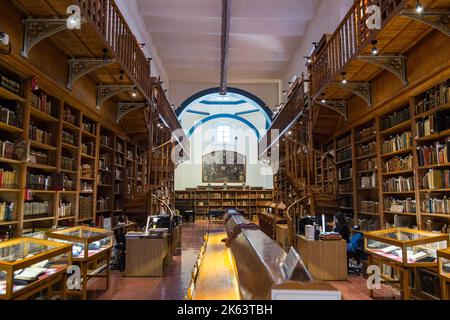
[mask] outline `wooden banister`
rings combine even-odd
[[[346,65],[360,53],[375,37],[379,30],[372,30],[367,27],[366,21],[369,17],[366,13],[367,8],[372,5],[376,5],[380,7],[381,11],[381,26],[382,28],[388,23],[390,19],[402,9],[408,1],[404,0],[356,0],[344,18],[323,48],[313,56],[312,69],[312,96],[316,98],[322,92],[326,85],[333,81],[341,72],[345,71]]]

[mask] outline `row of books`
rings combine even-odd
[[[13,219],[14,210],[15,206],[15,203],[13,202],[2,200],[0,200],[0,222],[3,221],[12,221]]]
[[[24,203],[24,216],[49,215],[49,202],[47,201],[34,201],[28,202],[28,201]]]
[[[339,183],[338,189],[339,193],[348,193],[353,192],[353,185],[351,181],[346,181],[342,183]]]
[[[4,158],[13,159],[14,157],[14,155],[15,143],[5,140],[7,141],[4,141],[0,140],[0,157]]]
[[[123,180],[124,178],[124,173],[123,171],[116,168],[115,170],[115,174],[114,176],[116,180]]]
[[[32,124],[30,124],[29,131],[29,138],[38,142],[50,145],[52,145],[54,140],[54,137],[52,133],[38,128],[38,127]]]
[[[72,145],[76,145],[78,143],[75,143],[75,135],[65,130],[63,130],[62,133],[62,142],[68,144]]]
[[[339,148],[352,144],[351,143],[351,135],[349,135],[343,138],[339,139],[338,139],[336,144],[338,149]]]
[[[376,188],[377,186],[377,177],[376,172],[375,172],[370,175],[366,176],[361,176],[360,178],[360,182],[359,187],[362,188]]]
[[[91,122],[86,119],[83,119],[82,126],[82,130],[90,133],[95,135],[96,133],[96,129],[97,127],[96,123]]]
[[[121,142],[116,142],[116,151],[121,152],[119,153],[124,153],[124,144]]]
[[[107,174],[101,173],[100,172],[97,176],[97,177],[99,184],[106,185],[107,185],[111,184],[111,176]]]
[[[0,87],[1,87],[17,95],[20,95],[21,89],[21,83],[11,78],[4,75],[0,74]]]
[[[67,107],[64,107],[63,109],[62,116],[63,120],[73,125],[76,125],[76,118],[71,109]]]
[[[450,157],[450,138],[447,138],[444,144],[436,142],[432,145],[428,145],[422,146],[417,148],[417,154],[419,166],[425,166],[439,164],[444,164],[449,163]]]
[[[63,200],[65,199],[60,199],[60,203],[58,209],[58,213],[59,217],[67,217],[74,216],[75,212],[75,206],[71,201]]]
[[[412,145],[412,136],[411,132],[408,131],[403,133],[392,137],[388,140],[382,143],[382,153],[385,154],[399,151],[410,148]]]
[[[12,126],[18,127],[20,128],[22,124],[21,122],[21,118],[15,111],[10,108],[3,106],[0,103],[0,122],[2,122]],[[18,111],[20,112],[20,106],[17,106]]]
[[[383,202],[385,211],[393,211],[394,206],[402,206],[403,208],[402,212],[413,213],[417,212],[416,211],[416,200],[411,198],[401,199],[400,199],[393,197],[385,197]]]
[[[432,190],[439,189],[445,189],[450,188],[450,170],[437,170],[431,169],[423,175],[422,179],[422,189],[428,189]]]
[[[374,141],[365,145],[363,144],[358,145],[357,151],[357,155],[360,156],[364,156],[370,154],[372,154],[376,152],[376,142]]]
[[[112,148],[110,147],[112,147],[112,143],[113,139],[110,137],[106,135],[101,135],[100,138],[100,144],[104,146]]]
[[[67,170],[74,170],[75,168],[75,159],[64,156],[61,156],[61,168]]]
[[[377,169],[377,159],[375,158],[367,158],[369,159],[364,159],[359,161],[358,164],[359,171],[365,171],[370,170]]]
[[[413,169],[413,159],[412,155],[409,155],[405,157],[399,157],[397,156],[390,159],[384,163],[384,172],[387,173],[400,171],[411,170]]]
[[[432,134],[441,132],[450,129],[450,110],[444,110],[442,111],[438,111],[431,115],[424,118],[420,120],[415,123],[415,131],[416,137],[421,137],[428,136]]]
[[[111,170],[110,166],[111,160],[111,154],[107,153],[105,154],[100,154],[99,159],[99,169],[107,171],[109,171]]]
[[[89,142],[84,142],[82,145],[81,152],[86,155],[95,156],[95,143],[91,141]]]
[[[382,119],[382,129],[385,130],[395,126],[404,122],[408,120],[410,120],[410,111],[408,106],[398,111],[397,111],[390,115]]]
[[[108,197],[102,197],[100,196],[97,200],[97,211],[103,211],[110,210],[110,198]]]
[[[379,202],[377,201],[364,200],[360,202],[360,211],[367,213],[379,213]]]
[[[450,79],[447,80],[437,85],[416,97],[416,103],[415,108],[416,116],[420,114],[427,111],[445,104],[449,103],[450,99]]]
[[[339,200],[339,204],[340,208],[353,208],[353,198],[351,197],[341,197]]]
[[[352,168],[351,163],[350,165],[346,165],[341,167],[339,167],[338,174],[338,178],[339,180],[343,179],[347,179],[352,177]]]
[[[399,176],[401,177],[393,177],[386,180],[383,184],[383,191],[386,192],[401,192],[414,191],[415,189],[414,177],[403,177]]]
[[[80,218],[88,218],[93,217],[93,197],[91,196],[80,196],[79,207],[79,214]]]
[[[38,92],[33,92],[32,95],[32,99],[31,103],[33,107],[47,114],[54,116],[52,101],[46,93],[42,92],[36,93]]]
[[[348,149],[341,150],[337,152],[336,159],[337,162],[348,160],[352,158],[352,149],[350,148],[346,148]]]
[[[374,124],[369,127],[359,130],[359,132],[357,132],[356,137],[357,141],[367,138],[371,137],[372,136],[376,133],[375,124],[376,123],[372,123]]]
[[[0,188],[12,189],[16,187],[17,187],[17,171],[15,170],[10,170],[2,168],[0,168]]]
[[[50,157],[49,156],[46,152],[40,151],[33,149],[31,149],[30,152],[29,157],[28,159],[30,163],[34,163],[38,164],[49,165],[49,161]]]
[[[428,197],[422,200],[421,201],[421,211],[425,213],[446,214],[450,214],[450,199],[445,196],[441,198],[433,197],[435,198],[428,198]]]
[[[115,164],[119,166],[124,166],[124,158],[122,156],[118,155],[116,155],[116,162]]]
[[[42,175],[38,175],[27,172],[26,185],[27,183],[27,189],[38,190],[52,190],[52,182],[53,180],[51,176]]]

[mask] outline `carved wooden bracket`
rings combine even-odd
[[[316,100],[315,103],[319,105],[327,108],[333,111],[334,111],[344,118],[345,121],[348,121],[347,108],[347,101],[345,100],[326,100],[324,101],[320,100]]]
[[[33,19],[29,18],[24,20],[23,19],[24,27],[24,35],[23,48],[21,53],[23,57],[27,57],[32,48],[40,42],[49,37],[59,32],[67,29],[67,19],[50,18],[46,19]],[[85,23],[86,19],[82,16],[81,23]]]
[[[371,84],[369,83],[363,83],[349,82],[345,83],[341,82],[334,82],[335,85],[349,90],[364,100],[367,104],[369,108],[372,107],[371,90]]]
[[[407,79],[406,66],[406,57],[399,55],[360,55],[356,58],[371,63],[380,67],[390,72],[399,78],[404,86],[407,86],[409,83]]]
[[[450,36],[450,11],[446,9],[442,10],[437,9],[425,10],[421,13],[417,13],[414,9],[404,9],[400,11],[400,15],[401,15],[428,25],[442,32],[448,36]]]
[[[97,109],[99,109],[102,104],[109,99],[118,94],[125,91],[133,90],[136,86],[128,85],[98,85],[97,88]]]
[[[69,77],[67,87],[70,91],[71,90],[74,82],[83,76],[91,72],[103,67],[115,63],[115,59],[70,59],[69,62]]]
[[[123,117],[129,113],[139,109],[147,107],[149,105],[146,103],[118,103],[117,106],[117,115],[116,122],[119,123],[123,118]]]

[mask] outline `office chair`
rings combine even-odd
[[[115,235],[116,244],[114,246],[115,251],[114,260],[112,264],[111,265],[111,269],[118,269],[122,273],[125,269],[126,246],[126,238],[124,232],[120,230],[120,231],[116,232]]]

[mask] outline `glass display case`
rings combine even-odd
[[[31,238],[18,238],[6,241],[0,243],[0,299],[14,299],[26,294],[40,291],[41,287],[50,284],[52,279],[56,279],[60,276],[65,277],[66,271],[71,262],[71,245],[57,242]]]
[[[79,261],[93,258],[106,251],[111,249],[113,244],[113,232],[108,230],[83,226],[77,226],[75,227],[47,232],[46,237],[51,240],[73,244],[72,255],[73,261]]]
[[[438,256],[438,260],[439,272],[440,276],[447,279],[447,281],[450,281],[450,247],[446,249],[438,250],[437,254]]]
[[[391,228],[393,229],[379,230],[365,233],[364,243],[366,252],[373,255],[393,262],[405,266],[420,266],[424,267],[429,266],[437,266],[437,250],[448,248],[449,234],[444,234],[404,228]]]

